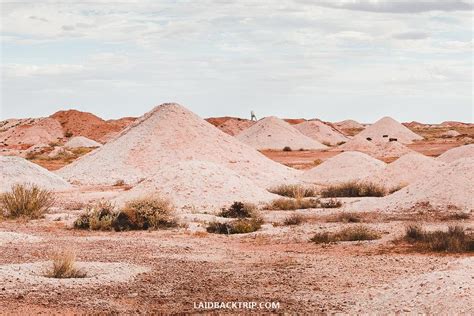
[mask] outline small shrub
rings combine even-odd
[[[248,233],[256,231],[261,228],[263,222],[262,218],[254,217],[249,219],[245,218],[235,220],[225,223],[211,222],[206,229],[208,233],[227,234],[237,234]]]
[[[265,207],[270,210],[294,210],[301,209],[318,208],[320,204],[318,200],[314,199],[296,199],[298,200],[291,199],[281,198],[283,199],[278,199],[273,201]]]
[[[342,206],[342,202],[336,199],[335,199],[332,198],[327,201],[320,201],[320,207],[323,208],[338,208]]]
[[[304,217],[298,214],[294,214],[288,217],[284,220],[283,224],[287,226],[298,225],[302,224],[304,221]]]
[[[75,261],[76,257],[74,252],[69,250],[64,250],[53,255],[52,266],[45,273],[45,277],[56,278],[83,278],[87,276],[86,272],[76,268],[75,265]]]
[[[346,141],[341,141],[337,143],[338,146],[342,145],[346,143]]]
[[[78,219],[74,223],[74,228],[80,229],[103,230],[111,230],[113,226],[114,219],[116,218],[117,214],[115,207],[112,203],[106,201],[102,201],[92,206],[88,206],[85,213],[80,215]]]
[[[283,151],[287,152],[291,152],[292,151],[291,147],[287,146],[286,145],[283,149]]]
[[[338,214],[334,220],[333,219],[334,222],[351,223],[357,223],[362,222],[362,219],[359,214],[355,213],[345,212],[341,212],[343,213]]]
[[[323,141],[322,144],[328,147],[332,146],[331,145],[331,143],[327,141]]]
[[[235,202],[227,209],[223,208],[221,211],[218,215],[219,216],[227,218],[248,218],[253,216],[256,210],[256,206],[249,203]]]
[[[432,231],[427,231],[417,224],[414,224],[407,226],[403,239],[409,243],[415,245],[418,249],[427,251],[446,252],[456,253],[467,252],[474,252],[474,233],[466,233],[465,229],[461,226],[449,226],[447,231],[440,230]]]
[[[17,184],[12,186],[11,191],[0,195],[0,205],[2,212],[5,217],[13,218],[24,217],[34,219],[42,217],[55,203],[55,198],[53,193],[47,190],[40,189],[38,186],[31,184]]]
[[[447,221],[454,220],[465,220],[470,219],[470,215],[469,213],[461,212],[457,212],[455,213],[449,214],[442,217],[441,220]]]
[[[170,201],[155,197],[147,197],[127,202],[123,209],[118,210],[109,202],[101,202],[87,209],[85,213],[80,215],[78,219],[74,222],[74,227],[78,229],[105,230],[109,230],[113,229],[117,231],[149,229],[156,229],[168,227],[173,227],[177,226],[177,222],[174,216],[172,207]]]
[[[313,161],[313,165],[316,166],[321,165],[319,164],[323,163],[323,160],[321,159],[316,159]]]
[[[138,199],[127,202],[125,206],[120,212],[121,226],[117,221],[116,230],[133,229],[157,229],[177,226],[177,222],[174,216],[174,211],[170,201],[157,197],[150,196],[148,197]],[[126,224],[126,220],[128,217],[128,224]],[[121,227],[123,226],[129,226],[127,227]]]
[[[113,186],[123,186],[125,185],[125,181],[120,179],[121,180],[117,180],[114,184]]]
[[[348,227],[343,229],[338,232],[332,233],[325,232],[315,234],[310,240],[316,243],[325,243],[345,241],[356,241],[373,240],[381,238],[380,233],[368,227],[360,225]]]
[[[344,183],[330,186],[326,188],[321,191],[321,196],[324,197],[368,197],[366,196],[381,197],[387,193],[385,188],[373,183],[352,181]]]
[[[298,184],[286,185],[285,184],[269,189],[268,191],[272,193],[287,197],[293,198],[297,198],[313,197],[317,194],[315,189],[314,188],[306,187],[303,186]]]
[[[72,137],[73,135],[73,133],[72,132],[68,130],[68,131],[65,132],[65,137],[68,138]]]

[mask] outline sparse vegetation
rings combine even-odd
[[[320,206],[320,208],[338,208],[342,206],[342,202],[336,199],[332,198],[326,201],[323,201],[319,200]]]
[[[327,232],[319,233],[315,234],[310,240],[318,244],[323,243],[327,243],[345,241],[356,241],[373,240],[381,238],[381,234],[377,231],[365,226],[360,225],[348,227],[343,229],[338,232],[332,233]]]
[[[70,250],[64,250],[58,252],[53,255],[52,261],[52,265],[45,273],[45,277],[56,278],[83,278],[87,276],[87,273],[75,267],[75,262],[76,256],[74,252]]]
[[[283,151],[287,152],[291,152],[292,151],[291,147],[287,146],[286,145],[283,149]]]
[[[324,197],[369,197],[367,196],[380,197],[386,195],[386,189],[383,187],[376,184],[367,182],[363,182],[351,181],[352,182],[341,183],[343,184],[332,185],[327,187],[321,191],[321,196]]]
[[[66,138],[69,138],[73,136],[73,133],[72,132],[68,130],[69,131],[66,131],[64,135],[65,135]]]
[[[177,226],[177,222],[174,216],[174,212],[170,202],[158,197],[147,197],[127,202],[123,209],[118,210],[109,202],[101,202],[87,209],[85,213],[80,216],[74,223],[74,227],[78,229],[105,230],[109,230],[113,229],[117,231],[132,230],[140,230],[165,228]]]
[[[470,214],[465,212],[454,212],[456,213],[452,213],[442,216],[441,220],[445,221],[454,220],[465,220],[470,219]]]
[[[285,219],[283,223],[284,225],[288,226],[299,225],[303,223],[305,218],[301,215],[297,214],[292,214],[292,215],[286,218]]]
[[[123,186],[125,185],[125,181],[121,179],[120,180],[116,180],[116,183],[115,181],[114,186]]]
[[[297,184],[293,184],[289,185],[285,184],[269,189],[268,191],[272,193],[287,197],[300,199],[298,198],[312,197],[316,197],[317,193],[315,189],[311,187],[305,187],[301,185]]]
[[[250,203],[235,202],[228,208],[223,208],[219,214],[217,215],[219,216],[227,218],[249,218],[253,216],[256,210],[256,206]]]
[[[54,194],[50,191],[42,189],[36,185],[30,184],[17,184],[12,186],[11,191],[4,193],[0,195],[0,207],[4,217],[11,218],[17,218],[22,217],[32,219],[36,219],[41,217],[54,205],[55,201]]]
[[[362,222],[362,218],[359,214],[355,213],[347,212],[344,212],[337,214],[334,218],[329,221],[333,222],[352,223],[357,223]]]
[[[392,194],[402,189],[408,185],[406,184],[400,184],[396,186],[391,188],[388,190],[388,194]]]
[[[237,234],[248,233],[256,231],[261,228],[263,221],[260,217],[254,217],[252,218],[243,218],[224,223],[214,222],[209,223],[208,227],[206,228],[207,232],[211,233],[224,234]]]
[[[318,158],[319,159],[315,159],[313,162],[313,166],[317,166],[321,164],[322,162],[323,164],[323,160]]]
[[[449,226],[447,231],[442,230],[426,231],[420,224],[411,224],[406,227],[405,233],[403,240],[415,246],[419,250],[424,251],[447,252],[453,253],[470,252],[474,252],[474,233],[467,233],[463,227],[458,225],[454,226]]]
[[[113,224],[115,230],[157,229],[173,227],[177,226],[177,222],[174,216],[174,211],[170,201],[155,196],[151,196],[130,201],[126,203],[125,207],[121,210]]]
[[[294,210],[301,209],[318,208],[320,204],[318,200],[316,199],[292,199],[282,198],[273,201],[265,207],[267,208],[265,209],[274,210]]]

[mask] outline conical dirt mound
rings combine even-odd
[[[303,134],[321,143],[335,145],[341,142],[347,142],[348,138],[332,127],[320,121],[317,120],[307,121],[293,126]]]
[[[319,142],[304,135],[288,123],[276,117],[268,117],[259,121],[255,124],[237,135],[236,138],[245,143],[257,149],[261,150],[268,149],[281,150],[286,147],[289,147],[294,150],[305,149],[324,149],[328,147]]]
[[[370,154],[377,152],[377,146],[372,142],[367,140],[367,139],[357,136],[354,137],[347,142],[337,147],[339,149],[345,151],[358,151]]]
[[[419,140],[424,139],[412,131],[395,120],[389,117],[384,117],[372,125],[368,127],[358,134],[357,136],[364,138],[370,137],[375,141],[389,141],[390,138],[396,138],[398,142],[406,144],[410,144],[415,140]]]
[[[444,164],[434,159],[418,153],[411,153],[404,155],[395,161],[389,164],[381,171],[365,179],[370,182],[378,184],[390,189],[400,186],[405,186],[410,184],[425,176],[434,176],[435,174]]]
[[[372,200],[362,201],[353,205],[352,208],[359,210],[403,211],[411,209],[417,205],[429,205],[432,207],[443,210],[455,210],[460,209],[466,211],[470,211],[474,209],[474,201],[472,197],[474,196],[474,158],[462,158],[441,168],[433,175],[429,174],[422,177],[403,189],[383,198],[374,201]],[[415,208],[414,211],[420,211]]]
[[[218,208],[229,205],[236,201],[256,203],[269,201],[278,197],[259,187],[249,179],[223,166],[208,162],[192,160],[179,162],[159,171],[151,176],[146,180],[140,183],[131,190],[123,193],[117,200],[119,203],[151,194],[158,193],[162,196],[171,200],[177,207],[184,208]]]
[[[182,106],[172,103],[159,106],[142,116],[110,142],[58,171],[59,174],[69,180],[85,184],[112,184],[118,180],[122,180],[127,183],[132,184],[146,178],[161,169],[165,169],[170,165],[180,161],[195,160],[208,161],[216,164],[220,164],[245,176],[261,186],[267,187],[279,182],[292,181],[298,172],[270,160],[258,152],[219,130]]]
[[[471,145],[466,145],[454,148],[447,151],[438,157],[437,159],[443,162],[450,163],[456,161],[457,159],[464,158],[474,157],[474,144],[469,144]]]
[[[63,190],[72,187],[65,180],[43,168],[20,157],[6,156],[0,156],[0,192],[4,192],[10,190],[12,185],[16,184],[29,183],[38,185],[40,188],[50,190]]]
[[[329,159],[320,165],[305,172],[302,177],[304,181],[319,184],[332,184],[360,180],[384,169],[385,163],[361,152],[345,152]]]
[[[103,145],[99,143],[86,137],[80,136],[75,136],[77,137],[73,137],[63,145],[65,146],[64,147],[71,148],[88,147],[86,148],[99,147]]]

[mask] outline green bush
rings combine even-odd
[[[54,204],[55,200],[54,194],[50,191],[41,189],[37,185],[29,184],[17,184],[12,186],[11,191],[4,193],[0,195],[0,204],[2,216],[9,218],[16,218],[23,217],[33,219],[41,218]]]

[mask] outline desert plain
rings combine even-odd
[[[139,314],[206,313],[316,314],[320,313],[367,314],[470,314],[474,309],[473,211],[474,207],[474,124],[459,122],[402,122],[386,116],[375,122],[327,122],[316,119],[263,118],[257,121],[231,117],[201,118],[182,105],[170,103],[156,106],[142,116],[106,121],[92,114],[73,110],[62,111],[43,118],[11,119],[0,122],[0,174],[2,198],[0,219],[0,314]],[[15,187],[44,189],[54,200],[39,217],[15,216],[5,202],[5,194],[12,194]],[[151,199],[159,199],[159,210],[166,209],[166,219],[140,226],[134,211]],[[68,277],[54,277],[48,273],[58,256],[74,253],[73,267],[82,273]],[[256,302],[243,308],[228,308],[206,302]]]

